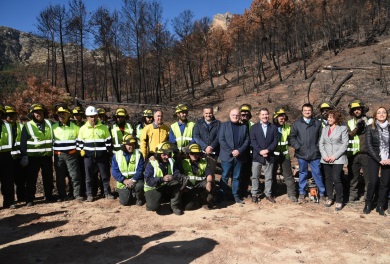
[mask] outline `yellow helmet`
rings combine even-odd
[[[69,113],[70,115],[70,111],[68,107],[64,105],[62,106],[60,106],[56,111],[57,114],[62,112]]]
[[[251,108],[252,108],[250,104],[242,104],[240,107],[240,112],[246,112],[244,111],[251,112]]]
[[[153,117],[153,111],[149,109],[145,109],[147,110],[144,110],[142,115],[145,117]]]
[[[122,108],[118,108],[116,111],[115,116],[120,117],[126,117],[128,114],[126,110],[127,109]]]
[[[172,153],[172,148],[170,142],[165,142],[158,144],[158,145],[155,150],[155,153],[158,154],[168,154]]]
[[[29,109],[29,113],[33,113],[32,112],[40,110],[45,111],[44,108],[44,106],[42,104],[38,103],[34,104],[32,104]]]
[[[273,118],[276,118],[281,115],[285,115],[287,117],[286,111],[281,107],[277,107],[277,109],[276,107],[273,114]]]
[[[199,145],[195,143],[190,145],[187,148],[187,152],[190,153],[202,153],[202,149],[201,149],[200,145]]]
[[[85,113],[83,108],[81,106],[77,106],[73,108],[72,113],[75,114],[83,114]]]
[[[106,114],[106,110],[103,108],[98,108],[96,109],[98,114],[98,115],[105,114]]]
[[[7,113],[16,113],[16,110],[14,106],[10,105],[5,105],[4,108],[4,112]]]
[[[184,111],[188,111],[188,107],[186,105],[182,104],[178,104],[175,109],[175,113],[178,113]]]
[[[122,141],[122,145],[127,145],[133,143],[137,143],[137,140],[133,135],[127,134],[123,137]]]
[[[326,109],[333,109],[334,107],[331,103],[327,102],[322,102],[324,103],[321,103],[319,108],[321,109],[319,110]]]
[[[348,106],[350,109],[357,108],[364,108],[365,106],[365,104],[360,100],[354,100],[350,102]]]

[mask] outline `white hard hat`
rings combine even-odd
[[[98,113],[95,107],[93,106],[88,106],[85,111],[85,115],[88,116],[93,116],[98,115]]]

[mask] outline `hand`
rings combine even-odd
[[[261,150],[260,153],[261,156],[267,157],[269,152],[268,149],[263,149],[265,150]]]
[[[130,189],[131,188],[133,188],[135,183],[133,181],[129,179],[125,179],[123,182],[126,186],[126,187]]]
[[[390,159],[385,159],[387,160],[382,160],[381,159],[380,164],[384,166],[386,165],[390,165]]]
[[[29,163],[28,156],[23,156],[21,159],[20,164],[22,167],[26,167]]]
[[[206,187],[205,187],[208,192],[211,192],[212,185],[211,182],[207,182],[206,185]]]
[[[170,182],[173,178],[173,176],[171,175],[167,175],[163,176],[163,181],[166,182]]]
[[[80,152],[80,156],[83,157],[85,156],[85,150],[81,150]]]
[[[240,154],[238,150],[233,150],[232,153],[233,157],[236,157],[240,155],[238,154]]]
[[[328,156],[328,161],[329,163],[333,163],[335,161],[335,157],[331,156],[329,158]]]
[[[150,156],[149,159],[149,161],[153,161],[156,160],[154,156]]]
[[[212,153],[212,149],[214,149],[210,146],[208,146],[208,148],[207,146],[205,150],[206,154],[211,154]]]

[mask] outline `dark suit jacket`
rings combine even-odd
[[[265,138],[262,125],[260,122],[252,126],[250,131],[250,135],[251,143],[253,150],[253,156],[252,160],[255,162],[259,162],[265,164],[266,160],[271,163],[274,159],[274,151],[278,143],[280,134],[275,124],[269,123],[268,124],[266,136]],[[268,156],[265,158],[259,154],[260,151],[266,149],[269,151]]]
[[[249,134],[247,125],[243,125],[239,126],[239,134],[238,147],[234,149],[234,142],[231,121],[228,121],[221,124],[219,131],[218,137],[220,146],[220,153],[219,157],[221,161],[231,161],[235,158],[231,154],[233,150],[237,149],[240,154],[237,159],[244,162],[247,158],[246,151],[249,147]]]

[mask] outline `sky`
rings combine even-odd
[[[227,12],[230,12],[234,14],[243,14],[245,9],[249,9],[252,0],[157,0],[163,5],[163,13],[164,19],[169,20],[177,16],[183,11],[190,9],[194,14],[196,20],[206,16],[211,18],[216,14],[223,14]],[[69,0],[0,0],[0,26],[10,27],[25,32],[36,32],[36,18],[40,12],[50,4],[54,5],[57,4],[68,5]],[[122,0],[83,0],[86,6],[88,11],[95,11],[99,6],[103,6],[110,10],[120,10],[122,5]]]

